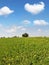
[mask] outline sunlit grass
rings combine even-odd
[[[4,38],[0,39],[0,65],[49,65],[49,38],[44,37],[46,38],[39,37],[36,37],[32,38]]]

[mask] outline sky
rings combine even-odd
[[[0,37],[7,37],[20,36],[24,33],[28,33],[30,37],[35,36],[49,36],[49,0],[0,0]]]

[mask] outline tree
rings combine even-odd
[[[28,37],[29,36],[28,33],[24,33],[23,35],[22,33],[22,37]]]

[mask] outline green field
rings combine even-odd
[[[36,37],[32,38],[1,38],[0,41],[0,65],[49,65],[49,38],[44,37],[46,38],[38,37],[34,38]]]

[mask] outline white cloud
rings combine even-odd
[[[24,7],[25,7],[25,10],[33,14],[37,14],[41,12],[43,9],[44,11],[45,6],[44,2],[40,2],[39,4],[32,4],[34,5],[27,3],[26,3]]]
[[[7,27],[6,27],[1,24],[0,25],[1,25],[0,30],[0,37],[10,37],[17,36],[21,36],[22,35],[22,31],[23,32],[27,29],[23,27],[25,26],[18,26],[14,25]]]
[[[5,29],[5,32],[9,33],[13,33],[16,32],[17,29],[16,26],[12,26],[11,28]]]
[[[6,6],[5,6],[1,8],[0,9],[0,15],[8,15],[14,12],[14,10],[12,10]]]
[[[22,26],[14,26],[16,25],[10,27],[6,29],[5,28],[5,32],[10,33],[14,33],[18,30],[20,30],[24,27]]]
[[[42,30],[40,29],[36,30],[39,32],[42,32]]]
[[[26,31],[26,28],[23,28],[20,30],[25,31]]]
[[[17,26],[17,29],[19,29],[23,28],[23,26]]]
[[[22,26],[19,26],[18,25],[17,30],[21,30],[24,31],[27,29]]]
[[[0,30],[0,37],[7,37],[20,36],[21,37],[24,32],[25,34],[25,32],[29,34],[29,36],[49,36],[49,29],[45,28],[47,29],[43,28],[45,29],[40,28],[36,28],[36,26],[32,28],[29,27],[28,29],[28,27],[20,26],[13,25],[8,27],[3,26],[5,25],[0,24],[1,25]]]
[[[24,20],[23,23],[25,24],[29,24],[32,23],[28,20]]]
[[[33,21],[34,25],[48,25],[49,23],[44,20],[37,20]]]

